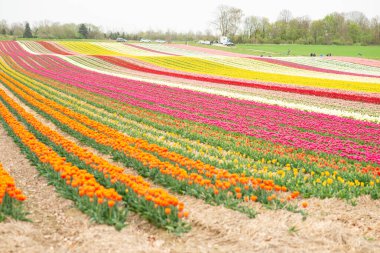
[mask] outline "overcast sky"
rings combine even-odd
[[[222,4],[241,8],[245,15],[265,16],[274,21],[282,9],[289,9],[294,16],[308,16],[312,19],[322,18],[327,14],[335,11],[339,12],[360,11],[370,18],[380,14],[380,0],[135,0],[131,1],[125,0],[6,0],[0,0],[0,20],[4,19],[11,23],[29,21],[32,25],[39,21],[45,20],[62,22],[91,23],[100,26],[105,30],[121,30],[128,32],[150,29],[154,29],[182,31],[203,31],[211,27],[210,23],[214,18],[217,7]]]

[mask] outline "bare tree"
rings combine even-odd
[[[290,11],[285,9],[280,12],[276,21],[273,26],[273,33],[277,39],[281,40],[282,41],[286,41],[288,40],[289,28],[290,21],[292,20],[292,15]]]
[[[345,13],[344,15],[346,20],[351,21],[357,24],[363,29],[368,28],[370,22],[366,16],[361,12],[357,11],[351,11],[353,12]]]
[[[222,5],[220,5],[217,10],[217,14],[216,18],[213,23],[222,36],[234,36],[238,30],[243,16],[243,12],[241,9],[233,7]]]
[[[262,19],[261,35],[264,39],[265,37],[266,39],[267,33],[269,33],[269,32],[271,25],[268,18],[264,17]]]
[[[104,38],[104,34],[103,33],[99,27],[92,24],[87,24],[88,32],[88,38],[91,39],[102,39]]]
[[[24,32],[24,24],[22,23],[13,23],[10,28],[10,35],[12,35],[16,37],[22,37],[22,36]]]
[[[4,35],[8,33],[9,32],[9,28],[7,23],[6,20],[0,20],[0,34]]]
[[[286,34],[287,39],[294,43],[297,41],[299,42],[300,39],[302,39],[304,43],[307,41],[308,34],[310,26],[310,19],[306,16],[302,17],[299,17],[291,19],[287,25]]]
[[[256,41],[257,36],[257,33],[262,30],[263,22],[262,23],[262,18],[254,16],[250,16],[244,19],[244,34],[248,37],[246,38],[250,39],[253,37]]]
[[[315,20],[317,21],[313,21],[310,26],[310,31],[314,44],[320,43],[319,38],[322,42],[323,35],[324,37],[325,31],[324,22],[321,20]]]
[[[285,23],[289,23],[292,18],[292,13],[288,10],[285,9],[280,12],[277,20]]]
[[[214,41],[214,34],[213,36],[212,30],[208,29],[206,29],[204,33],[205,35],[206,40],[212,41],[213,39]]]
[[[371,23],[371,27],[373,39],[373,43],[377,44],[380,43],[380,16],[375,16],[377,17],[372,18]]]

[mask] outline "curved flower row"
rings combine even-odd
[[[346,131],[345,135],[348,136],[353,136],[351,135],[357,131],[352,128],[355,128],[356,123],[352,123],[349,127],[340,127],[340,126],[336,128],[334,127],[336,130],[333,135],[336,135],[337,131]],[[180,107],[182,108],[182,112],[181,114],[174,112],[170,114],[183,118],[185,116],[186,116],[183,112],[184,107]],[[308,126],[321,126],[320,123],[316,124],[315,120],[319,121],[319,119],[314,117],[313,121],[310,121],[310,125]],[[291,140],[282,139],[281,142],[285,144],[289,143],[291,145],[295,142]],[[333,124],[329,124],[329,127],[323,128],[329,131],[331,131],[331,126],[335,126],[334,125],[338,126],[336,120]],[[315,142],[321,141],[324,139],[316,138],[313,140],[313,144],[309,144],[315,147]],[[267,118],[263,120],[259,119],[261,124],[267,125],[268,118]],[[276,135],[272,135],[268,136],[264,135],[260,135],[265,138],[271,137],[269,138],[274,138],[277,134]],[[292,130],[293,131],[286,134],[288,136],[295,135],[294,131]],[[374,135],[375,134],[370,134],[365,138],[369,138],[368,140],[374,139],[370,137]],[[224,124],[220,124],[220,126],[225,127],[228,129],[232,129]],[[165,110],[161,109],[159,110],[166,113],[171,112],[166,109]],[[295,121],[296,122],[294,119],[290,119],[289,123],[294,124]],[[322,148],[326,151],[326,147],[320,146],[318,144],[317,148]],[[111,95],[111,97],[115,97],[118,98],[121,94],[115,95]],[[281,118],[281,116],[272,118],[269,119],[271,120]],[[211,122],[209,121],[205,121],[205,119],[201,118],[198,119],[204,122]],[[93,91],[95,91],[93,85],[92,86],[88,88]],[[334,144],[334,148],[338,148],[340,144]],[[195,120],[193,119],[198,116],[196,115],[192,115],[191,119]],[[199,111],[199,113],[204,113],[205,108],[202,108],[203,111]],[[346,153],[344,152],[349,152],[349,149],[346,149],[342,154]],[[306,119],[302,119],[302,124],[303,126],[305,122],[304,120]],[[138,105],[142,106],[144,104],[140,103],[135,104]],[[152,106],[150,106],[146,105],[146,108],[152,108]],[[362,128],[362,130],[357,130],[360,131],[367,130],[365,129],[367,128]],[[307,136],[309,138],[312,136],[308,133]],[[352,156],[352,158],[357,159],[357,156]],[[215,107],[216,109],[220,108],[219,105]],[[280,124],[284,124],[286,122],[279,122]],[[289,115],[289,111],[287,111],[286,115]],[[235,120],[232,118],[227,118],[230,120]],[[74,85],[78,85],[78,83],[73,83]],[[211,110],[213,111],[215,115],[215,109]],[[235,129],[235,131],[238,130],[238,131],[241,129]],[[330,138],[329,142],[332,143]],[[269,108],[265,108],[266,111]],[[103,95],[104,91],[102,91]]]
[[[325,151],[330,148],[325,145],[318,145],[317,143],[325,139],[329,139],[329,143],[334,146],[334,150],[327,151],[330,153],[341,153],[336,149],[341,149],[342,143],[342,141],[337,139],[333,140],[334,136],[326,136],[322,139],[318,136],[310,132],[304,133],[296,128],[292,128],[284,122],[278,122],[281,126],[280,128],[273,126],[270,121],[275,121],[281,117],[274,117],[270,116],[271,112],[266,109],[257,114],[249,113],[248,117],[254,117],[255,127],[264,128],[265,125],[266,130],[245,129],[249,126],[249,122],[244,118],[239,118],[233,117],[221,111],[225,106],[219,105],[225,101],[216,101],[215,106],[210,106],[207,101],[202,102],[203,98],[197,95],[190,101],[190,93],[186,93],[186,101],[178,101],[181,95],[177,94],[169,100],[164,101],[164,97],[167,98],[167,94],[163,93],[156,93],[156,96],[148,96],[138,88],[133,91],[130,82],[128,90],[124,89],[124,85],[115,86],[115,90],[108,86],[100,85],[111,91],[107,93],[102,89],[101,93],[116,98],[120,98],[120,96],[127,96],[125,101],[131,101],[131,96],[135,97],[133,100],[135,105],[142,106],[149,109],[154,108],[159,111],[170,114],[177,117],[186,118],[211,124],[215,124],[228,130],[235,129],[234,131],[239,131],[259,137],[290,145],[294,143],[299,147],[303,147]],[[355,156],[347,153],[353,152],[348,149],[344,149],[342,155],[355,159],[362,159],[358,157],[365,155],[361,152],[356,152]],[[162,104],[167,108],[153,106],[146,103],[142,103],[141,99]],[[335,128],[339,131],[353,130],[354,125],[349,128],[345,127]],[[366,154],[366,159],[375,161],[378,158],[372,157],[372,154]],[[99,90],[93,84],[86,89],[99,92]],[[294,119],[288,117],[288,121],[292,124],[299,122]],[[308,126],[317,126],[314,119]],[[77,86],[83,87],[84,86],[76,82],[70,82]],[[144,87],[144,90],[151,90],[154,86]],[[286,129],[286,134],[278,131],[280,129]],[[301,128],[305,125],[305,118],[303,118]],[[235,105],[230,108],[234,110],[239,110]],[[279,133],[270,133],[268,136],[268,130],[274,131]],[[337,126],[336,121],[329,126]],[[297,136],[297,139],[293,138],[289,139],[289,136]],[[264,117],[257,118],[258,115],[267,115]],[[67,82],[69,80],[65,78],[60,80]],[[191,104],[196,104],[200,107],[196,108]],[[214,121],[213,117],[218,117],[218,121]],[[235,128],[236,124],[240,125],[240,128]],[[324,130],[332,131],[331,127]],[[307,141],[311,138],[313,138],[312,142]],[[371,138],[372,134],[365,138]],[[356,144],[348,144],[354,147]],[[366,151],[372,152],[368,148]],[[203,107],[199,106],[205,103]],[[359,149],[358,145],[355,149]]]
[[[359,64],[367,66],[375,67],[380,68],[380,61],[378,60],[367,59],[354,57],[332,57],[331,59],[335,60],[339,60],[339,61],[352,63]]]
[[[371,74],[379,75],[380,61],[378,60],[367,59],[355,57],[315,57],[273,57],[272,59],[278,59],[284,61],[294,61],[306,65],[310,65],[320,67],[327,69],[331,69],[342,70],[350,72],[359,73],[363,73],[362,70],[372,70],[375,72]],[[207,48],[181,44],[169,44],[164,48],[168,49],[164,52],[172,52],[174,47],[174,51],[179,49],[202,53],[208,56],[227,56],[233,58],[245,58],[252,57],[252,55],[244,54],[233,53],[228,51],[219,50],[208,47]],[[148,48],[154,47],[155,45],[142,44],[141,47]]]
[[[338,88],[333,84],[326,86],[324,90],[320,90],[321,87],[316,87],[313,89],[306,87],[290,85],[286,86],[276,84],[272,82],[268,84],[267,82],[254,82],[245,80],[229,79],[224,79],[223,77],[207,76],[202,76],[202,74],[211,73],[202,69],[205,67],[199,67],[201,72],[193,73],[186,72],[180,73],[175,72],[172,70],[183,70],[180,68],[176,68],[171,65],[164,63],[160,64],[156,61],[162,61],[162,57],[156,57],[144,58],[147,62],[170,68],[166,70],[159,70],[149,67],[143,67],[133,63],[124,61],[117,58],[113,58],[109,56],[96,56],[102,59],[117,65],[133,70],[148,73],[191,80],[208,82],[233,86],[254,88],[266,90],[277,91],[307,95],[332,98],[345,100],[356,101],[378,104],[380,103],[380,99],[377,97],[354,93],[350,94],[344,92],[339,92],[332,88]],[[365,85],[367,90],[371,90],[371,92],[375,92],[378,88],[372,83],[367,83]],[[182,65],[182,61],[180,58],[178,65]],[[186,65],[193,67],[191,63]],[[356,91],[365,91],[360,89]],[[210,64],[203,64],[206,66]],[[177,58],[171,58],[172,60]],[[267,75],[271,75],[269,72]]]
[[[196,73],[196,75],[189,73],[176,74],[166,71],[159,72],[163,75],[176,76],[193,80],[201,80],[209,82],[232,85],[237,86],[250,87],[269,90],[273,90],[294,93],[309,95],[342,99],[346,100],[359,101],[378,104],[380,102],[379,98],[365,96],[357,94],[346,94],[341,92],[331,91],[305,89],[302,85],[305,85],[305,78],[300,78],[301,86],[297,85],[296,87],[285,87],[281,85],[276,85],[272,82],[270,85],[263,83],[253,83],[248,81],[235,79],[225,80],[219,76],[220,77],[207,77],[197,76],[201,73]],[[198,62],[202,65],[197,67],[199,70],[204,72],[206,67],[209,68],[213,65],[211,62],[199,59]],[[337,82],[332,80],[319,79],[317,80],[322,80],[323,85],[327,85],[327,88],[331,89],[332,87],[336,87]],[[147,58],[140,58],[150,61],[160,61],[161,63],[163,57],[151,57]],[[376,86],[363,83],[363,88],[371,90],[376,89]],[[180,65],[184,63],[184,61],[181,57],[165,57],[165,58],[178,61],[178,58],[180,58]],[[353,82],[344,82],[341,84],[346,89],[346,84],[350,85],[354,85],[355,89],[359,87]],[[196,62],[188,62],[186,67],[194,68]],[[149,74],[152,70],[146,68],[140,69],[140,71],[149,72]],[[316,80],[318,79],[312,79],[311,84],[315,89]],[[214,65],[207,73],[211,73],[216,70]],[[22,54],[22,50],[16,50],[15,53]],[[220,65],[221,68],[228,68],[228,66]],[[105,53],[105,55],[116,55],[109,53]],[[257,76],[266,75],[262,73]],[[269,74],[270,79],[273,74]],[[172,61],[171,65],[175,66]],[[190,59],[197,60],[192,58],[185,58]],[[235,70],[230,73],[235,73]],[[239,78],[242,75],[238,75]]]
[[[149,51],[154,51],[162,53],[167,55],[180,56],[184,56],[201,57],[205,56],[216,55],[217,54],[210,53],[200,50],[194,50],[194,47],[188,45],[166,44],[136,43],[138,44],[133,44],[136,46],[144,50]]]
[[[72,197],[74,199],[83,206],[83,211],[87,212],[97,221],[112,224],[118,227],[122,227],[125,220],[125,212],[121,206],[122,197],[112,188],[108,189],[98,183],[92,174],[75,166],[68,162],[49,147],[41,142],[20,123],[1,102],[0,105],[0,115],[4,122],[9,128],[14,136],[19,139],[24,146],[36,157],[40,163],[48,166],[47,173],[51,175],[55,173],[60,177],[55,176],[54,184],[58,184],[58,180],[62,180],[61,187],[65,187]],[[99,210],[98,206],[102,206],[101,213],[102,217],[99,217]],[[98,199],[104,200],[99,203]],[[89,212],[88,208],[94,210]]]
[[[258,80],[266,82],[271,82],[313,87],[334,88],[344,90],[372,92],[379,92],[379,88],[370,83],[358,82],[341,81],[325,79],[303,77],[275,74],[270,74],[261,72],[249,71],[220,64],[219,64],[202,59],[193,57],[139,57],[139,59],[167,68],[195,73],[208,74],[219,76],[224,76],[233,78],[237,78],[249,80]]]
[[[332,161],[336,158],[331,158],[326,156],[325,159],[329,165],[331,162],[335,162],[337,161]],[[298,158],[301,159],[302,159],[306,161],[308,160],[310,155],[308,154],[306,154]],[[316,165],[318,163],[318,166],[325,166],[322,164],[327,164],[324,162],[321,164],[317,162],[318,161],[320,157],[319,156],[318,160],[314,160]],[[340,128],[344,131],[349,129],[351,128],[342,127],[344,128]],[[180,120],[176,122],[183,124],[181,121],[181,120]],[[349,166],[353,165],[350,163],[346,165]],[[108,81],[105,79],[101,81]],[[162,120],[162,124],[167,124],[163,122]],[[152,118],[151,120],[155,120],[156,119]],[[199,129],[199,130],[204,131],[203,129]],[[269,158],[265,158],[266,161]],[[280,152],[283,154],[284,154],[284,152]],[[347,136],[351,136],[351,133],[350,135]],[[370,139],[367,140],[371,140],[371,137]],[[358,169],[360,168],[359,166]],[[152,116],[154,117],[156,116]],[[98,118],[97,120],[99,120]],[[339,128],[338,130],[340,130]],[[197,132],[199,132],[198,130]],[[340,165],[339,167],[341,167]],[[300,174],[299,172],[298,174]],[[224,139],[224,136],[223,137]],[[276,152],[277,154],[277,151]],[[323,184],[323,181],[322,182]]]
[[[159,225],[164,226],[169,219],[172,227],[174,222],[179,222],[177,217],[187,217],[189,212],[184,212],[184,204],[176,198],[163,189],[154,188],[140,176],[136,176],[124,173],[124,169],[120,167],[111,164],[102,158],[80,147],[73,142],[67,139],[55,131],[44,125],[40,122],[32,115],[28,113],[1,90],[0,91],[0,97],[13,109],[35,129],[56,144],[62,147],[68,152],[73,154],[92,168],[97,171],[104,173],[105,177],[110,179],[111,184],[118,182],[126,186],[120,192],[121,195],[125,195],[127,203],[135,210],[140,211],[144,211],[144,215],[155,221]],[[170,215],[164,215],[167,208],[170,208]],[[98,195],[98,201],[103,202],[102,198]],[[164,220],[164,224],[159,224],[160,220]],[[151,206],[144,202],[152,202]],[[159,216],[167,216],[163,219]],[[146,209],[147,204],[150,208]]]
[[[122,152],[128,157],[132,158],[138,161],[147,168],[160,171],[163,175],[167,175],[175,179],[177,183],[185,184],[187,188],[196,190],[198,192],[195,196],[200,197],[206,194],[206,198],[214,198],[218,201],[228,198],[234,198],[238,200],[258,200],[264,202],[275,200],[274,192],[283,192],[287,191],[286,187],[277,185],[271,180],[266,180],[229,173],[228,171],[220,169],[216,169],[199,161],[192,162],[188,159],[172,153],[165,157],[177,162],[175,164],[165,161],[151,153],[158,150],[149,150],[152,152],[147,152],[140,149],[139,145],[145,142],[141,141],[133,146],[128,144],[128,139],[124,136],[117,136],[116,132],[104,125],[88,120],[87,125],[91,125],[92,128],[98,127],[97,132],[75,121],[71,117],[79,119],[83,122],[87,121],[85,116],[77,114],[42,97],[36,93],[24,87],[22,88],[34,95],[27,95],[5,80],[3,82],[29,103],[38,108],[51,117],[86,137],[94,140],[98,143]],[[298,196],[298,194],[290,194],[290,199]],[[65,113],[64,114],[54,111],[58,109]],[[179,168],[182,162],[184,168]],[[52,105],[55,110],[49,109]],[[266,196],[272,196],[269,200]],[[165,153],[162,149],[161,155]],[[159,146],[152,146],[157,148]],[[198,168],[198,170],[191,169]],[[39,103],[36,99],[40,100]]]
[[[72,55],[72,53],[66,50],[63,50],[63,48],[61,48],[56,44],[51,43],[44,41],[34,42],[37,43],[38,43],[51,52],[56,54],[67,55]]]
[[[287,68],[286,74],[291,76],[292,70],[303,70],[303,72],[311,71],[314,73],[321,73],[342,75],[364,77],[372,77],[379,78],[379,69],[369,67],[365,65],[356,64],[340,61],[322,58],[298,57],[276,58],[269,58],[257,57],[246,55],[237,57],[229,56],[223,57],[223,59],[229,61],[229,59],[242,60],[253,59],[256,67],[261,62],[271,63],[273,69],[283,66]],[[88,55],[109,55],[111,51],[132,56],[140,56],[144,55],[149,56],[170,55],[175,56],[192,56],[207,59],[212,59],[216,60],[221,59],[217,54],[209,53],[204,53],[200,48],[187,46],[186,48],[170,45],[143,45],[97,42],[92,42],[86,43],[80,42],[75,44],[63,42],[70,46],[76,45],[83,49],[79,51]],[[62,49],[58,49],[58,43],[38,42],[26,41],[21,43],[25,45],[34,52],[41,53],[55,53],[65,55],[69,54]],[[104,54],[99,48],[92,48],[91,45],[95,45],[106,50]],[[233,66],[244,69],[245,65],[239,64]],[[177,54],[165,52],[165,50],[170,52],[174,50]],[[150,47],[157,47],[158,50],[151,49]],[[327,79],[332,79],[328,77]]]
[[[320,67],[334,70],[338,70],[351,72],[355,73],[360,74],[379,75],[380,69],[379,67],[370,66],[362,64],[346,62],[344,61],[339,61],[333,58],[327,57],[329,58],[317,57],[316,58],[310,57],[290,57],[285,59],[292,63],[297,63],[312,66]]]
[[[338,131],[342,131],[347,132],[348,136],[352,136],[355,132],[358,133],[364,130],[366,131],[370,129],[371,128],[364,127],[366,128],[361,128],[356,131],[357,130],[353,130],[357,127],[360,127],[360,125],[357,125],[357,121],[350,123],[349,127],[345,126],[336,128],[337,126],[337,121],[335,121],[331,123],[333,124],[329,124],[329,127],[325,127],[326,131],[330,131],[332,130],[331,126],[335,128],[337,130],[334,130],[334,135],[336,135]],[[310,126],[316,126],[321,127],[322,125],[320,124],[326,124],[326,123],[325,119],[323,122],[316,124],[315,120],[319,121],[320,119],[319,117],[314,120],[310,121]],[[260,119],[259,119],[262,124],[266,125],[268,120],[269,119],[264,119],[264,121]],[[375,134],[370,134],[365,138],[370,138],[367,140],[373,140],[372,136]],[[289,118],[289,122],[290,124],[294,124],[295,120]],[[314,143],[312,144],[314,145],[315,142],[323,140],[324,139],[315,139]],[[184,115],[183,113],[181,114],[175,114],[175,115],[180,117]],[[278,116],[280,117],[270,118],[270,120],[276,119],[282,117]],[[339,121],[343,120],[339,118],[335,118],[333,119],[338,119]],[[221,108],[215,107],[216,111],[217,110]],[[162,110],[167,113],[169,111],[167,110]],[[303,125],[303,127],[305,122],[302,118]],[[308,138],[310,138],[311,134],[308,134]],[[192,115],[192,119],[194,120],[194,115]],[[286,122],[280,122],[279,123],[283,124]],[[294,132],[290,134],[294,136]],[[338,147],[334,144],[334,148]],[[325,150],[326,148],[324,145],[323,149]],[[287,112],[288,117],[289,116],[289,112]],[[94,90],[91,87],[90,90]],[[138,105],[142,105],[140,102]],[[147,107],[151,109],[151,106]],[[268,110],[267,106],[265,109]],[[294,145],[294,142],[291,143]],[[198,97],[194,97],[195,99]],[[232,117],[231,120],[233,120]],[[113,97],[115,96],[110,96]]]
[[[113,55],[115,56],[126,55],[121,53],[109,50],[100,46],[94,44],[83,42],[75,42],[62,41],[58,42],[55,42],[59,45],[63,46],[71,51],[76,52],[80,54],[86,54],[99,55],[97,54],[106,55]]]
[[[160,56],[165,55],[164,53],[142,50],[141,48],[137,47],[133,44],[110,43],[101,42],[93,42],[91,43],[113,51],[118,52],[122,54],[132,56],[130,57],[137,56]]]
[[[25,50],[26,49],[34,54],[50,54],[54,53],[52,52],[48,49],[40,44],[33,41],[25,41],[21,43],[19,41],[21,48],[22,46]]]
[[[290,92],[299,90],[305,92],[311,89],[318,91],[330,91],[344,94],[348,92],[362,94],[357,91],[352,91],[334,88],[333,86],[327,87],[313,87],[298,85],[280,83],[272,81],[264,81],[256,79],[238,79],[227,76],[213,75],[203,72],[194,73],[181,70],[180,68],[191,68],[195,67],[188,64],[179,65],[179,68],[171,68],[162,64],[158,64],[153,61],[161,61],[165,62],[168,58],[182,63],[182,57],[119,57],[102,55],[93,56],[104,60],[118,66],[123,66],[128,69],[143,71],[148,73],[157,74],[168,77],[176,77],[185,80],[201,81],[228,85],[232,87],[236,86],[256,88],[264,89],[268,90],[288,88]],[[290,76],[297,76],[301,78],[329,79],[330,81],[361,82],[367,84],[379,84],[379,78],[367,77],[357,77],[309,71],[282,66],[254,59],[243,58],[221,57],[210,56],[201,58],[199,60],[210,62],[210,65],[216,64],[231,68],[237,68],[246,71],[253,71],[262,73],[267,75],[274,74],[280,74]],[[374,95],[368,92],[363,95]],[[184,59],[199,59],[187,57]],[[87,58],[87,56],[76,56],[78,57]],[[70,58],[63,59],[73,59],[72,55]],[[203,68],[197,68],[201,71]],[[293,90],[290,88],[298,88]],[[214,69],[218,68],[214,66]]]
[[[198,155],[195,159],[206,160],[207,163],[214,163],[210,160],[204,158],[208,157],[212,159],[211,153],[215,156],[219,157],[214,164],[217,166],[221,164],[235,171],[240,169],[247,168],[255,173],[258,177],[274,178],[279,182],[284,182],[289,187],[294,190],[299,190],[315,196],[336,196],[341,192],[345,194],[338,196],[343,197],[356,196],[373,191],[375,180],[358,175],[354,176],[356,170],[361,170],[364,172],[372,172],[376,174],[376,168],[357,166],[358,164],[354,166],[342,160],[337,165],[333,158],[326,159],[319,157],[314,157],[309,154],[306,156],[301,153],[297,154],[294,158],[294,162],[297,163],[305,161],[305,165],[300,165],[299,169],[285,166],[286,162],[280,162],[285,156],[291,154],[289,149],[284,150],[279,145],[272,151],[264,149],[263,142],[256,147],[251,147],[254,149],[260,148],[266,150],[264,154],[258,157],[255,153],[250,152],[247,158],[238,153],[230,158],[230,154],[222,149],[215,149],[209,145],[205,146],[197,142],[193,144],[187,141],[182,143],[180,135],[171,136],[160,130],[155,139],[147,138],[151,141],[160,145],[166,145],[166,148],[173,149],[174,145],[176,151],[191,157],[192,152]],[[100,110],[94,106],[83,103],[84,93],[77,101],[62,93],[52,97],[46,90],[51,90],[51,88],[40,83],[37,87],[32,88],[45,97],[48,97],[59,103],[90,116],[94,116],[96,121],[106,123],[118,124],[118,126],[112,126],[120,131],[127,130],[128,134],[132,128],[136,136],[141,136],[141,133],[145,139],[148,133],[146,127],[140,128],[141,123],[137,123],[130,120],[126,122],[125,118],[132,114],[136,114],[136,110],[133,111],[124,105],[119,105],[126,107],[115,113],[102,113],[102,117],[96,116],[96,112]],[[144,111],[139,114],[142,118],[149,117],[151,122],[153,121],[159,123],[155,127],[164,125],[169,126],[173,124],[166,121],[158,121],[158,115]],[[15,74],[9,69],[6,71],[22,79],[29,85],[36,82],[35,80]],[[214,133],[209,133],[210,129],[201,129],[197,126],[196,132],[203,131],[208,138],[203,141],[210,140]],[[340,171],[331,171],[331,169],[321,171],[316,168],[312,169],[315,165],[321,168],[327,167],[337,169],[343,166]],[[237,148],[241,145],[241,141],[233,141],[234,145],[228,145],[229,150],[237,144]],[[174,122],[173,126],[177,129],[185,123],[183,122]],[[273,155],[281,154],[281,156],[276,156],[267,161],[269,152]],[[129,113],[121,117],[117,116],[124,110]],[[222,133],[217,135],[218,141],[225,136]],[[163,136],[172,140],[166,144],[166,140],[162,139]],[[309,188],[310,184],[314,184],[311,193]],[[110,106],[110,104],[102,98],[101,101]],[[325,184],[327,181],[335,183],[332,185]],[[329,187],[328,193],[322,189]],[[244,145],[250,144],[243,139]],[[259,160],[248,159],[252,156]],[[189,130],[191,126],[187,126],[183,128]],[[44,88],[42,89],[38,88],[41,84]],[[307,166],[306,170],[300,166]],[[352,182],[353,178],[358,181]],[[353,184],[359,187],[352,187]],[[173,128],[169,131],[173,132]],[[181,145],[186,148],[184,150]]]
[[[247,134],[288,145],[310,149],[316,149],[324,152],[333,153],[340,153],[344,156],[352,159],[359,160],[375,161],[378,159],[373,153],[375,147],[365,147],[364,151],[357,152],[362,146],[336,138],[337,131],[347,131],[354,133],[355,124],[348,127],[338,127],[333,135],[327,135],[320,139],[320,134],[315,134],[314,130],[305,133],[299,127],[303,128],[304,124],[299,125],[295,128],[276,120],[284,116],[273,117],[269,111],[270,107],[266,107],[258,114],[252,111],[247,118],[242,115],[242,118],[233,117],[223,111],[223,104],[228,101],[216,101],[213,106],[208,105],[209,102],[201,102],[204,98],[209,99],[209,96],[193,93],[194,100],[189,98],[189,93],[184,97],[178,93],[172,98],[175,100],[166,101],[157,96],[153,97],[142,94],[140,86],[135,90],[131,89],[132,82],[129,85],[129,90],[124,89],[125,85],[118,84],[119,88],[112,89],[110,93],[105,93],[104,89],[111,89],[111,87],[100,84],[102,91],[95,87],[95,83],[92,83],[87,89],[105,94],[111,97],[120,99],[120,96],[128,96],[126,101],[131,102],[131,96],[135,97],[133,100],[135,105],[141,106],[149,109],[153,108],[158,111],[170,114],[174,116],[217,125],[228,130],[238,131]],[[72,81],[70,79],[74,74],[58,80],[71,83],[82,88],[84,86],[78,82],[78,78]],[[148,86],[143,89],[148,90],[155,94],[166,97],[168,90],[164,93],[156,92],[152,90],[160,87]],[[313,116],[313,119],[307,127],[324,126],[315,123],[321,119]],[[195,104],[200,105],[200,103],[205,103],[203,107],[196,108],[196,114],[190,114],[190,110],[194,111]],[[37,58],[38,61],[43,60],[53,64],[56,60],[44,58]],[[287,121],[293,124],[300,121],[288,117]],[[57,75],[62,75],[62,72],[57,72],[53,75],[49,74],[53,78],[57,79]],[[148,102],[160,103],[166,107],[152,105]],[[255,122],[255,129],[246,124],[250,122]],[[274,120],[280,125],[274,126],[270,121]],[[332,129],[326,127],[322,131],[331,131]],[[342,148],[348,144],[354,148]],[[239,105],[230,108],[236,111]],[[328,126],[337,126],[336,122]],[[276,111],[276,115],[284,110]],[[264,114],[266,118],[257,116]],[[79,82],[86,82],[83,78]],[[330,144],[326,147],[326,140]],[[142,103],[141,99],[148,100]],[[367,135],[370,139],[373,134]],[[180,97],[185,100],[179,101]],[[242,111],[247,112],[245,107]],[[289,115],[290,110],[285,113]],[[88,75],[88,79],[93,78]],[[99,80],[94,80],[94,82],[99,82]],[[258,110],[258,106],[253,110]],[[236,124],[241,126],[236,128]],[[303,114],[295,116],[298,117]],[[66,75],[70,74],[66,72]],[[362,129],[361,132],[366,129]]]
[[[349,73],[352,75],[335,73],[330,73],[327,71],[313,71],[312,69],[298,68],[289,66],[286,64],[276,64],[276,62],[268,61],[264,60],[264,58],[258,58],[252,57],[248,58],[216,57],[212,56],[210,57],[202,57],[204,59],[223,64],[224,65],[250,70],[260,72],[290,75],[293,76],[301,76],[315,78],[320,78],[334,80],[339,80],[360,82],[373,83],[379,83],[379,77],[376,76],[376,74],[380,75],[380,71],[374,73],[370,72],[371,74],[366,75],[362,73]],[[272,57],[268,60],[274,60]],[[363,72],[362,70],[357,72]]]
[[[96,182],[94,176],[74,166],[67,162],[55,152],[41,142],[37,140],[37,138],[28,131],[13,117],[3,105],[0,105],[1,111],[1,115],[4,119],[12,128],[24,143],[27,146],[35,153],[42,162],[51,165],[55,171],[59,172],[62,178],[66,180],[66,182],[85,194],[90,197],[98,196],[99,198],[103,198],[107,201],[112,202],[118,202],[122,200],[121,196],[113,189],[107,189]]]
[[[11,175],[4,169],[0,162],[0,222],[4,220],[5,216],[9,216],[15,219],[22,220],[26,220],[26,214],[23,210],[21,203],[27,199],[20,189],[16,187],[15,181]]]
[[[340,61],[333,61],[329,58],[292,57],[273,58],[259,57],[243,54],[239,54],[213,49],[177,44],[162,45],[150,44],[141,44],[137,46],[146,50],[153,50],[170,55],[184,56],[188,56],[208,59],[209,57],[228,59],[242,59],[240,60],[254,59],[260,62],[269,62],[274,64],[273,67],[279,67],[284,66],[294,70],[312,71],[316,73],[327,73],[340,75],[357,76],[365,77],[366,76],[379,77],[379,69],[369,67],[365,65],[343,64],[346,62]],[[244,65],[239,66],[244,68]],[[103,43],[99,43],[100,46]]]
[[[298,69],[318,72],[325,73],[343,75],[351,76],[364,77],[380,78],[380,74],[379,76],[376,72],[371,74],[365,73],[359,73],[344,71],[347,69],[340,70],[336,70],[339,67],[335,67],[335,71],[334,69],[331,68],[331,64],[326,64],[329,63],[328,61],[324,63],[330,67],[329,69],[316,66],[312,66],[310,65],[316,62],[315,60],[311,62],[310,61],[306,61],[307,58],[297,58],[303,60],[301,61],[288,61],[277,59],[270,58],[266,58],[252,57],[252,59],[258,60],[283,66],[290,67]],[[309,65],[304,64],[304,63],[308,63]]]
[[[23,194],[21,190],[17,188],[14,180],[10,175],[3,167],[1,163],[0,164],[0,206],[3,202],[3,200],[6,194],[11,198],[22,202],[26,200],[26,196]]]
[[[380,122],[380,112],[376,104],[362,103],[358,106],[359,102],[337,99],[323,98],[292,93],[277,91],[263,90],[259,89],[209,83],[181,79],[173,77],[162,76],[158,77],[156,75],[143,72],[138,72],[131,69],[120,67],[98,58],[74,56],[76,57],[64,58],[71,63],[82,68],[91,70],[100,73],[123,77],[131,80],[148,82],[154,84],[164,85],[170,87],[180,88],[195,91],[212,94],[219,95],[226,97],[275,105],[279,105],[283,107],[332,115],[376,122]]]

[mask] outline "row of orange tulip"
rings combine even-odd
[[[93,175],[84,170],[82,170],[68,162],[67,163],[65,158],[60,156],[49,147],[41,142],[20,123],[9,111],[3,104],[0,104],[0,115],[25,146],[39,158],[42,163],[50,165],[55,171],[59,173],[62,179],[66,180],[66,184],[78,189],[82,194],[91,198],[96,196],[103,199],[109,203],[107,204],[111,207],[122,200],[122,197],[113,188],[107,189],[97,182]]]
[[[23,194],[21,190],[17,188],[14,180],[10,174],[4,169],[1,163],[0,164],[0,205],[1,205],[6,194],[11,198],[20,201],[25,201],[27,197]]]
[[[183,212],[184,204],[180,202],[176,197],[169,194],[166,190],[159,188],[152,188],[149,182],[146,182],[142,177],[124,173],[124,169],[120,167],[110,164],[109,162],[102,158],[77,145],[49,127],[43,124],[39,121],[31,114],[27,112],[3,91],[0,89],[0,97],[5,101],[21,116],[31,125],[37,130],[56,144],[64,148],[68,152],[73,154],[90,166],[94,169],[103,173],[108,177],[108,175],[112,183],[119,182],[127,186],[128,189],[134,192],[139,196],[153,202],[158,206],[167,207],[170,205],[176,209],[178,206],[179,212],[178,216],[187,216],[188,212]],[[102,201],[102,199],[98,197],[98,201]]]

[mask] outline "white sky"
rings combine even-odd
[[[322,18],[327,14],[335,11],[339,12],[360,11],[370,18],[380,14],[380,0],[175,0],[136,0],[130,1],[124,0],[11,0],[0,0],[0,19],[6,19],[8,23],[29,21],[32,25],[38,21],[48,20],[64,23],[72,22],[77,23],[92,23],[101,27],[105,30],[118,30],[128,32],[150,29],[155,29],[181,31],[203,31],[208,28],[212,28],[210,24],[214,17],[217,6],[223,4],[240,8],[244,11],[245,15],[265,16],[274,21],[282,9],[289,9],[294,16],[308,16],[312,19]]]

